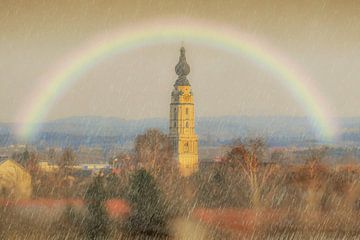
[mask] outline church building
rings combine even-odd
[[[177,161],[178,161],[180,172],[183,176],[188,176],[194,173],[198,170],[198,139],[195,131],[194,108],[194,101],[193,94],[191,90],[191,86],[187,77],[190,72],[190,67],[186,61],[185,49],[183,46],[180,50],[180,54],[179,61],[175,68],[175,72],[179,76],[174,85],[174,89],[171,95],[169,131],[169,135],[174,147],[174,154]]]

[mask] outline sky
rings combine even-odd
[[[19,113],[28,107],[33,92],[39,89],[42,77],[65,57],[76,50],[95,37],[129,25],[160,19],[164,21],[176,18],[203,20],[227,26],[235,31],[246,33],[268,44],[295,63],[312,78],[316,87],[330,107],[332,115],[339,117],[360,117],[359,73],[360,69],[360,1],[289,1],[283,0],[261,1],[217,1],[213,0],[201,1],[188,0],[180,1],[163,0],[159,1],[152,0],[112,1],[103,0],[55,1],[0,0],[0,122],[17,122]],[[127,119],[136,119],[158,117],[168,117],[171,90],[177,77],[174,68],[177,62],[182,39],[177,43],[162,44],[140,48],[114,55],[102,61],[81,76],[77,82],[53,105],[44,120],[50,120],[72,116],[96,115],[117,117]],[[264,116],[275,115],[302,116],[307,115],[293,97],[275,78],[254,64],[245,57],[232,55],[224,51],[190,42],[184,42],[188,62],[192,69],[188,77],[191,83],[195,97],[196,116],[213,116],[236,115]]]

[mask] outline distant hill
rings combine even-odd
[[[317,138],[314,130],[307,119],[303,117],[289,117],[285,116],[273,117],[226,116],[221,117],[205,117],[197,119],[196,124],[196,129],[199,139],[201,145],[212,146],[227,144],[237,138],[251,137],[258,136],[265,138],[270,146],[287,146],[292,145],[303,146],[315,143],[321,143]],[[69,146],[77,147],[81,145],[90,146],[100,146],[105,147],[117,144],[124,145],[132,143],[136,135],[140,134],[149,128],[157,128],[167,133],[168,125],[168,120],[164,118],[160,118],[136,120],[127,120],[111,117],[84,116],[82,117],[73,117],[42,123],[38,136],[35,136],[31,143],[40,146]],[[342,133],[341,134],[341,141],[345,143],[360,144],[360,118],[343,118],[341,122]],[[7,145],[17,143],[12,130],[14,124],[0,124],[0,145]]]

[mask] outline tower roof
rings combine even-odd
[[[175,67],[175,71],[178,76],[178,78],[175,83],[175,86],[190,86],[190,84],[186,76],[190,73],[190,67],[186,61],[185,50],[184,46],[183,48],[182,46],[180,50],[180,55],[178,64]]]

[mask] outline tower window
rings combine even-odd
[[[188,122],[186,122],[186,128],[190,127],[189,126]]]
[[[188,113],[188,108],[186,108],[186,116]]]
[[[176,127],[176,122],[174,122],[174,127]]]
[[[185,153],[189,152],[189,146],[187,142],[184,144],[184,151]]]

